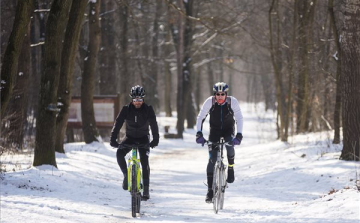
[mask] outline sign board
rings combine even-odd
[[[93,100],[95,117],[97,127],[100,128],[112,127],[118,114],[120,110],[120,99],[119,95],[105,95],[103,96],[94,96]],[[81,109],[81,97],[73,97],[69,109],[69,115],[68,122],[67,126],[71,128],[82,128]]]

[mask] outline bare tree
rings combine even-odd
[[[336,99],[333,120],[334,118],[334,136],[333,143],[335,144],[339,144],[340,142],[340,122],[341,100],[341,84],[340,80],[341,70],[341,56],[339,56],[341,49],[340,42],[339,31],[336,25],[335,19],[334,6],[333,0],[329,0],[328,4],[328,8],[330,16],[330,25],[332,29],[335,40],[336,49],[338,53],[338,55],[336,58],[336,63],[337,67],[336,72]]]
[[[342,109],[343,131],[343,149],[340,158],[344,160],[353,160],[360,161],[360,93],[359,89],[360,83],[360,71],[359,67],[360,55],[360,43],[359,39],[360,33],[360,2],[356,0],[347,0],[344,4],[344,25],[342,33],[341,46],[341,57],[342,61],[341,65],[342,75],[341,73],[343,98],[342,100],[343,104]]]
[[[1,94],[1,108],[0,117],[5,111],[7,107],[10,98],[12,94],[13,86],[13,82],[14,76],[17,70],[18,58],[20,54],[25,36],[27,32],[31,16],[33,12],[34,6],[34,0],[25,0],[23,1],[18,1],[15,18],[12,31],[9,38],[9,42],[6,48],[2,63],[1,74],[0,88]]]
[[[146,100],[150,103],[149,104],[153,106],[155,112],[159,112],[159,101],[157,84],[158,80],[157,76],[160,69],[159,68],[159,62],[158,64],[159,58],[159,37],[160,33],[159,26],[159,22],[162,11],[162,0],[155,0],[155,12],[153,24],[153,31],[151,43],[152,58],[151,69],[151,78],[148,78],[146,82],[146,90],[149,96],[150,97]]]
[[[28,31],[24,40],[20,57],[19,56],[18,70],[18,74],[15,78],[15,84],[12,98],[10,103],[8,109],[7,113],[9,117],[9,134],[7,138],[8,144],[22,150],[23,146],[24,138],[24,125],[27,119],[26,115],[29,96],[28,93],[29,88],[30,72],[31,71],[30,66],[30,27],[28,27]]]
[[[65,29],[69,12],[71,6],[72,0],[54,0],[51,7],[46,26],[46,31],[45,52],[43,64],[44,68],[41,77],[40,98],[38,110],[38,115],[36,121],[36,133],[34,159],[33,165],[36,166],[47,164],[57,167],[55,156],[56,121],[56,115],[59,110],[57,107],[57,94],[60,75],[62,44]]]
[[[178,2],[178,7],[174,6],[177,10],[179,14],[173,16],[170,20],[170,27],[176,49],[177,71],[177,135],[179,138],[183,138],[184,124],[185,118],[188,117],[188,127],[190,128],[194,127],[195,111],[193,100],[194,95],[192,94],[191,85],[191,72],[192,54],[191,50],[193,31],[193,27],[192,20],[190,19],[193,15],[193,2],[192,0],[184,2],[180,0]],[[174,22],[177,20],[177,23]]]
[[[273,0],[270,7],[269,14],[269,19],[270,41],[270,49],[271,59],[273,66],[275,76],[276,90],[276,98],[278,103],[277,107],[278,119],[278,132],[278,137],[283,141],[287,141],[287,134],[289,114],[288,107],[285,103],[291,103],[289,97],[287,102],[285,102],[285,89],[282,71],[283,69],[283,61],[281,47],[281,32],[280,34],[281,26],[279,4],[278,0]]]
[[[57,116],[56,123],[56,133],[55,151],[62,153],[66,153],[63,146],[64,142],[64,138],[66,130],[69,113],[69,109],[71,101],[71,93],[73,74],[75,61],[78,47],[77,48],[78,43],[83,20],[86,7],[88,0],[78,0],[73,2],[70,12],[69,19],[66,30],[63,48],[62,53],[61,65],[60,78],[58,90],[58,104],[61,104],[61,110]]]
[[[298,133],[307,131],[309,126],[309,113],[311,97],[310,94],[309,78],[310,72],[310,56],[312,36],[311,34],[312,30],[312,24],[314,16],[316,1],[311,1],[306,0],[302,1],[298,1],[299,27],[299,44],[300,50],[299,54],[300,60],[299,75],[297,101],[297,131]]]
[[[120,29],[121,35],[119,39],[120,51],[119,57],[120,75],[120,99],[120,103],[121,105],[125,105],[127,101],[128,95],[130,90],[128,85],[129,85],[129,57],[128,51],[129,45],[128,41],[129,37],[128,35],[129,19],[129,9],[128,0],[123,0],[123,4],[119,4],[119,11]]]
[[[99,54],[99,66],[100,78],[99,82],[100,94],[105,95],[112,95],[117,93],[117,85],[118,75],[116,67],[117,50],[116,49],[117,44],[116,39],[116,27],[117,29],[116,16],[117,9],[115,6],[114,1],[101,1],[101,46]]]
[[[164,107],[166,115],[166,117],[172,117],[171,96],[172,89],[171,84],[171,75],[170,64],[171,54],[173,47],[171,43],[171,33],[169,28],[168,26],[166,34],[164,54],[164,70],[165,82],[164,93]]]
[[[176,47],[177,72],[177,113],[177,135],[180,139],[181,138],[183,137],[184,125],[184,121],[185,119],[183,109],[184,103],[183,98],[183,94],[184,90],[183,87],[183,66],[184,44],[184,34],[183,36],[184,30],[184,19],[182,14],[177,14],[178,20],[172,19],[171,27],[173,39]],[[182,0],[178,0],[178,4],[180,9],[183,10],[183,2]],[[176,25],[175,26],[175,21],[177,21]]]
[[[90,2],[89,15],[89,41],[85,59],[84,64],[84,69],[82,73],[81,96],[81,107],[82,127],[84,135],[84,139],[86,143],[90,143],[98,140],[99,134],[96,124],[94,108],[93,102],[94,88],[94,80],[97,64],[97,58],[100,46],[101,38],[100,22],[99,18],[100,6],[100,0],[95,1],[97,2]]]
[[[193,21],[189,17],[194,16],[193,12],[193,8],[194,0],[189,0],[184,2],[184,6],[186,14],[185,22],[184,37],[184,50],[183,69],[182,73],[183,79],[183,99],[184,104],[183,109],[183,113],[185,113],[187,122],[187,128],[192,129],[195,125],[195,117],[196,117],[194,104],[195,105],[193,90],[192,85],[192,80],[194,80],[193,76],[194,76],[192,63],[193,59],[192,55],[193,33],[194,35]]]

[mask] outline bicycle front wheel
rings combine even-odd
[[[220,172],[221,177],[220,175],[221,181],[220,200],[219,204],[220,202],[220,210],[222,210],[224,205],[224,197],[226,186],[226,176],[225,171],[226,169],[223,164]]]
[[[220,168],[218,164],[215,164],[214,170],[213,183],[213,191],[214,195],[213,200],[213,208],[215,213],[217,214],[220,206],[220,202],[221,188],[222,182]]]
[[[132,217],[136,217],[136,214],[139,209],[138,206],[139,205],[137,199],[138,195],[137,190],[137,179],[136,168],[136,164],[132,165],[131,174],[131,199],[132,213]]]

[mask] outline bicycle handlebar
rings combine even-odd
[[[216,142],[206,141],[205,143],[208,145],[224,145],[233,146],[232,141],[222,142]]]
[[[117,147],[121,149],[126,148],[134,148],[145,147],[149,147],[149,143],[145,143],[147,144],[121,144]]]

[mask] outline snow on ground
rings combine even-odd
[[[207,148],[194,143],[196,130],[185,130],[184,139],[164,139],[161,132],[160,145],[151,151],[150,163],[151,169],[151,199],[142,203],[141,216],[135,219],[131,217],[130,194],[121,188],[122,176],[116,163],[115,150],[106,143],[94,143],[87,145],[83,143],[66,144],[66,154],[56,154],[58,169],[46,165],[39,167],[29,167],[34,155],[18,156],[1,156],[2,165],[7,165],[8,172],[1,174],[1,222],[158,222],[270,222],[277,223],[281,222],[348,223],[360,223],[360,194],[356,186],[360,177],[359,162],[347,162],[339,160],[341,146],[331,145],[332,132],[326,132],[294,136],[286,144],[276,140],[275,125],[275,114],[271,112],[263,113],[261,108],[242,104],[244,119],[244,139],[241,146],[236,147],[235,171],[236,181],[226,189],[224,210],[215,215],[211,205],[204,202],[206,191],[206,168],[208,157]],[[171,126],[169,130],[175,132],[176,119],[161,116],[157,119],[162,133],[165,125]],[[19,159],[15,166],[8,165],[9,159]],[[208,135],[208,126],[205,122],[204,136]]]

